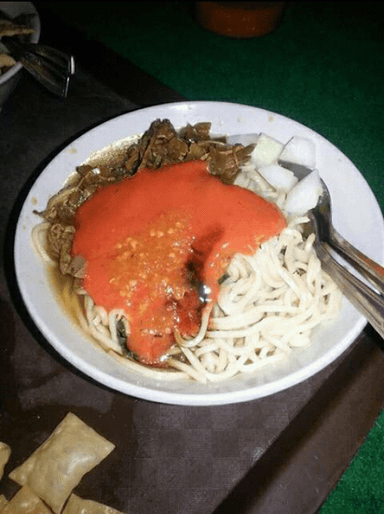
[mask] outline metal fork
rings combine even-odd
[[[45,87],[54,94],[62,98],[67,98],[70,80],[75,71],[75,62],[73,57],[51,47],[44,45],[25,42],[16,37],[2,37],[1,42],[16,62],[20,62],[28,72]]]

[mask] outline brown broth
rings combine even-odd
[[[63,275],[60,271],[58,267],[48,267],[48,273],[49,279],[58,300],[61,306],[70,317],[71,319],[76,325],[81,326],[78,318],[79,312],[83,310],[82,302],[80,297],[74,290],[75,278],[69,275]]]

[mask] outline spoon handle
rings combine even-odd
[[[350,272],[333,258],[330,248],[325,242],[316,246],[317,253],[322,263],[323,269],[328,273],[344,294],[349,300],[365,317],[382,338],[384,338],[384,297],[373,290]]]
[[[381,294],[384,294],[384,267],[383,267],[365,255],[346,240],[334,229],[330,232],[329,244],[337,251],[358,271],[373,285],[378,289]]]

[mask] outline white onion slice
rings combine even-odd
[[[279,157],[280,161],[299,164],[307,167],[313,170],[316,166],[316,149],[315,144],[312,140],[298,136],[293,136],[286,144],[283,149]]]
[[[258,138],[256,145],[250,156],[252,162],[256,168],[260,168],[262,166],[273,163],[276,163],[284,147],[284,144],[269,136],[263,133],[261,133]]]
[[[304,215],[311,209],[315,207],[321,195],[323,190],[318,170],[314,170],[308,175],[297,183],[288,194],[285,202],[284,209],[288,214],[298,216]]]
[[[295,176],[293,172],[275,163],[273,163],[260,167],[258,170],[260,174],[270,185],[278,191],[286,193],[290,191],[294,187],[298,181],[297,177]]]

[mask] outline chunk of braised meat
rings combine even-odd
[[[124,166],[128,173],[133,174],[140,168],[156,169],[162,166],[197,159],[207,160],[210,172],[220,178],[226,183],[233,183],[240,170],[240,165],[247,160],[254,146],[244,148],[240,145],[236,147],[232,147],[224,143],[224,138],[213,140],[210,135],[211,123],[207,122],[202,122],[182,128],[178,134],[169,119],[156,119],[141,138],[137,144],[129,148]]]
[[[196,160],[198,159],[205,160],[207,159],[209,154],[209,150],[205,145],[200,142],[192,142],[189,146],[188,155],[187,153],[186,160],[190,161],[191,160]]]
[[[157,119],[153,122],[150,127],[141,138],[139,146],[139,164],[138,169],[143,168],[154,168],[156,169],[165,165],[174,164],[183,161],[188,152],[188,144],[183,138],[179,137],[174,127],[168,119],[162,120]]]
[[[210,122],[200,122],[193,125],[187,124],[187,126],[181,129],[179,135],[187,141],[192,142],[196,142],[207,141],[211,138],[210,134],[211,124]]]
[[[111,168],[107,167],[94,168],[88,165],[83,165],[76,168],[79,178],[75,183],[65,187],[50,199],[45,210],[37,213],[47,221],[52,222],[61,222],[65,225],[73,223],[73,219],[80,205],[94,194],[98,188],[107,184],[125,178],[122,169],[118,167]]]
[[[116,180],[116,178],[105,170],[97,169],[97,172],[89,166],[83,166],[76,169],[81,177],[76,184],[65,187],[50,199],[46,209],[38,214],[50,223],[47,233],[47,251],[53,258],[58,259],[60,270],[62,274],[69,274],[77,278],[81,278],[84,273],[84,259],[72,256],[71,251],[73,239],[75,232],[75,224],[74,220],[77,210],[83,202],[93,195],[96,190],[101,186]]]
[[[249,157],[255,145],[250,145],[246,147],[239,145],[233,146],[225,145],[219,146],[211,145],[207,159],[209,170],[211,174],[219,177],[224,183],[233,184],[240,170],[240,166],[249,159]]]
[[[60,271],[63,275],[68,274],[76,278],[83,278],[85,271],[85,260],[80,256],[72,256],[71,251],[73,240],[76,230],[73,225],[64,225],[63,222],[58,222],[50,225],[47,231],[47,236],[48,250],[52,257],[58,260],[59,267]]]

